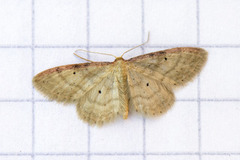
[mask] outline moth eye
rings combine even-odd
[[[149,83],[147,83],[146,86],[149,86]]]
[[[167,60],[166,56],[165,59],[166,60]]]
[[[76,74],[76,72],[73,72],[73,74]]]
[[[101,90],[99,90],[99,94],[101,94]]]

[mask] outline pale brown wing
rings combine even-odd
[[[77,106],[77,112],[80,118],[92,125],[97,124],[97,125],[101,125],[105,123],[106,122],[112,121],[117,115],[118,114],[123,114],[123,108],[120,108],[120,101],[119,97],[118,84],[116,78],[116,77],[113,72],[112,72],[100,82],[96,85],[83,96],[79,99]]]
[[[143,74],[143,72],[138,71],[137,72],[135,68],[129,70],[128,73],[129,95],[130,93],[130,108],[135,108],[136,111],[145,114],[143,115],[152,116],[159,115],[164,113],[171,107],[175,100],[175,98],[171,88],[166,84],[162,83],[157,80]]]
[[[128,78],[130,97],[130,105],[138,111],[147,115],[157,115],[165,112],[171,107],[175,100],[174,95],[172,89],[176,87],[182,86],[191,80],[199,73],[201,69],[204,65],[207,59],[207,52],[200,48],[174,48],[166,50],[155,52],[135,57],[127,61],[128,69]]]
[[[77,104],[77,112],[80,118],[86,122],[90,124],[94,124],[101,125],[114,119],[118,113],[123,113],[119,107],[119,98],[116,80],[116,77],[113,72],[114,68],[114,63],[106,63],[100,62],[98,63],[91,63],[79,64],[56,67],[45,71],[35,76],[33,80],[34,87],[50,99],[65,103],[72,103]]]
[[[159,51],[139,56],[133,58],[128,60],[129,65],[132,67],[138,68],[141,70],[147,70],[151,72],[147,72],[153,75],[154,76],[157,74],[162,77],[165,81],[174,87],[182,86],[186,84],[186,83],[190,81],[199,73],[206,62],[207,58],[207,52],[203,49],[199,48],[183,47],[181,48],[176,48]]]
[[[69,65],[61,66],[46,70],[36,75],[33,79],[33,83],[34,87],[50,100],[54,100],[68,104],[69,103],[77,103],[80,98],[89,90],[97,85],[101,81],[111,73],[112,67],[112,63],[102,62],[97,63],[86,63]]]

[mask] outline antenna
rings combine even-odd
[[[148,37],[146,42],[145,40],[145,42],[130,49],[126,51],[119,57],[116,56],[112,54],[106,53],[97,52],[85,50],[84,49],[80,49],[76,50],[73,54],[80,58],[89,62],[95,62],[90,60],[89,60],[80,56],[77,54],[75,53],[78,51],[80,51],[85,52],[98,54],[111,56],[117,58],[122,58],[124,55],[125,54],[130,51],[134,49],[143,45],[144,45],[149,42],[150,34],[150,32],[148,32]]]
[[[73,54],[82,59],[90,62],[94,62],[94,61],[89,60],[80,56],[75,53],[75,52],[80,51],[91,53],[99,54],[112,56],[116,58],[117,58],[117,56],[107,53],[95,52],[82,49],[77,49],[79,50],[76,50]]]
[[[150,34],[150,32],[148,32],[148,37],[147,41],[146,41],[143,43],[132,48],[124,52],[120,57],[123,57],[124,54],[132,50],[145,44],[149,42]]]

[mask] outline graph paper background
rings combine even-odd
[[[7,0],[0,0],[0,154],[0,160],[41,160],[45,159],[52,160],[148,160],[240,160],[240,41],[240,0],[234,0],[129,0]],[[145,41],[149,30],[151,35],[149,44],[127,54],[126,58],[153,51],[182,46],[202,47],[209,51],[209,59],[206,66],[199,77],[187,86],[176,92],[177,101],[170,111],[163,116],[155,119],[146,119],[132,112],[127,120],[118,119],[113,123],[100,128],[92,128],[78,119],[74,106],[63,106],[54,102],[49,102],[36,92],[32,86],[31,79],[37,73],[54,66],[84,62],[71,54],[77,49],[80,48],[119,55],[126,50]],[[105,61],[113,61],[108,57],[93,55],[86,55],[90,60]]]

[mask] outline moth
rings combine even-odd
[[[90,62],[85,63],[65,65],[46,70],[36,75],[33,79],[33,84],[35,88],[49,99],[66,104],[75,104],[79,118],[92,125],[100,125],[113,120],[120,114],[126,120],[130,110],[134,110],[146,116],[157,116],[163,114],[173,105],[175,98],[173,90],[177,88],[185,85],[195,77],[199,73],[206,62],[208,53],[204,49],[187,47],[174,48],[150,53],[138,56],[127,60],[123,59],[123,55],[127,52],[137,47],[137,46],[125,52],[119,57],[114,56],[116,61],[112,62],[95,62],[88,60]]]

